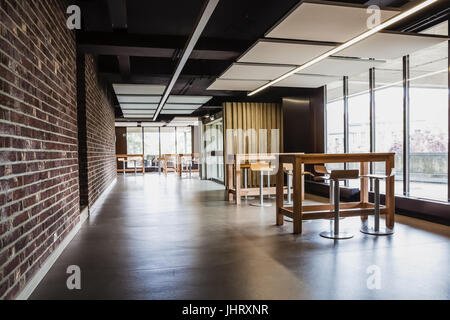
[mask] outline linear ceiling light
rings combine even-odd
[[[178,64],[169,84],[166,89],[157,109],[153,118],[153,121],[156,121],[170,94],[172,89],[175,84],[195,46],[198,40],[207,24],[217,5],[220,0],[208,0],[208,1],[194,30],[183,52],[183,54]]]
[[[439,0],[427,0],[416,6],[399,14],[379,25],[350,40],[319,56],[298,67],[279,77],[256,89],[248,94],[249,97],[281,81],[300,71],[305,69],[351,46],[396,23],[401,20],[409,16],[438,1]]]

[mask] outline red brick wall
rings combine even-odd
[[[116,177],[115,134],[115,116],[114,111],[102,85],[98,82],[95,63],[93,57],[89,55],[85,57],[85,68],[86,80],[85,84],[86,92],[86,110],[87,146],[88,190],[88,199],[89,205],[92,205]]]
[[[74,32],[66,28],[66,8],[69,3],[59,0],[0,0],[0,299],[13,299],[59,244],[80,220],[77,107],[76,48]],[[86,101],[87,117],[86,122],[87,168],[89,180],[88,195],[90,205],[94,202],[115,176],[114,147],[114,113],[96,80],[93,60],[89,56],[86,60]]]

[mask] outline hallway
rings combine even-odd
[[[250,207],[244,202],[240,207],[225,201],[223,186],[213,182],[186,178],[180,179],[174,175],[147,174],[143,176],[118,176],[117,183],[98,209],[86,222],[33,293],[30,299],[450,299],[450,284],[447,277],[450,272],[450,227],[444,226],[397,215],[396,233],[390,237],[373,237],[359,233],[359,218],[347,218],[342,225],[356,235],[353,239],[335,242],[320,237],[318,233],[328,227],[328,221],[316,221],[305,223],[303,236],[296,236],[291,233],[292,226],[287,222],[284,227],[275,227],[275,207],[265,208]],[[81,290],[68,290],[66,286],[66,270],[69,265],[78,265],[81,269]],[[380,268],[381,288],[372,290],[367,289],[367,268],[374,265]]]

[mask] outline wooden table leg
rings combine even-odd
[[[293,187],[294,191],[293,208],[293,229],[294,234],[302,234],[302,209],[303,203],[302,199],[303,187],[302,183],[303,169],[303,165],[299,159],[295,159],[293,174]]]
[[[280,163],[278,168],[278,172],[276,174],[276,225],[280,226],[284,224],[284,217],[280,212],[280,208],[283,207],[284,203],[284,178],[283,165],[284,164]]]
[[[361,204],[365,204],[369,203],[369,178],[361,178],[360,181],[360,202]],[[367,175],[369,172],[369,163],[367,162],[361,162],[360,165],[360,175]],[[368,218],[367,214],[366,216],[361,216],[361,220],[362,222],[366,222]]]
[[[395,220],[395,189],[394,191],[395,185],[395,178],[396,177],[392,176],[386,179],[386,194],[385,203],[387,211],[386,218],[386,227],[392,229],[394,228]],[[393,156],[391,159],[387,161],[385,167],[387,177],[390,175],[392,170],[395,166],[395,161]]]

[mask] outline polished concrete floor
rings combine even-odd
[[[343,227],[355,233],[354,239],[337,241],[320,238],[319,232],[330,227],[329,221],[313,221],[304,224],[304,233],[298,236],[292,235],[292,225],[288,223],[282,227],[275,226],[275,207],[264,208],[252,207],[244,202],[240,207],[225,201],[223,187],[213,182],[153,174],[142,176],[118,176],[118,182],[95,214],[91,216],[51,269],[32,295],[30,299],[450,299],[450,227],[435,224],[401,216],[397,217],[396,234],[388,237],[374,237],[359,233],[360,218],[348,218],[342,221]],[[81,290],[68,290],[66,286],[66,268],[72,264],[81,267]]]

